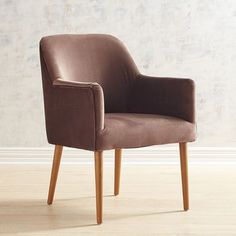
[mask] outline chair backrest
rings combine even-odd
[[[102,86],[104,94],[105,106],[105,112],[125,112],[127,107],[127,96],[132,82],[136,77],[139,72],[134,62],[123,44],[116,38],[110,35],[96,34],[88,34],[86,35],[62,35],[48,36],[41,39],[40,46],[40,52],[48,71],[51,81],[58,79],[83,82],[96,82]]]

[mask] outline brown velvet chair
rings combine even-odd
[[[116,38],[110,35],[94,34],[88,35],[60,35],[44,37],[40,42],[40,52],[43,87],[47,137],[49,143],[55,145],[54,157],[48,199],[48,204],[52,204],[63,146],[90,150],[94,152],[95,162],[96,190],[97,224],[102,223],[102,162],[104,150],[115,149],[115,175],[114,194],[118,196],[119,190],[121,158],[121,148],[132,148],[171,143],[179,143],[181,165],[184,211],[189,209],[187,170],[187,143],[195,140],[194,88],[194,82],[189,79],[151,77],[140,74],[134,62],[123,44]]]

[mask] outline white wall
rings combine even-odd
[[[198,140],[195,145],[202,146],[235,146],[236,140],[236,0],[230,0],[131,0],[48,0],[0,0],[0,147],[42,147],[47,145],[45,131],[41,79],[38,50],[38,42],[42,36],[59,33],[110,33],[120,38],[125,43],[140,69],[144,73],[149,75],[187,77],[193,78],[197,85],[197,104]]]

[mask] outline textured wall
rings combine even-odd
[[[0,0],[0,122],[0,146],[6,147],[17,146],[43,146],[47,145],[45,133],[41,81],[39,65],[38,42],[42,36],[59,33],[109,33],[117,36],[122,39],[129,49],[139,67],[142,72],[150,75],[188,77],[193,78],[197,83],[198,133],[199,140],[195,145],[206,146],[232,146],[236,144],[236,11],[236,0],[230,0],[146,0],[55,0]]]

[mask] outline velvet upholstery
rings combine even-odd
[[[195,131],[194,82],[189,79],[163,78],[148,77],[140,74],[133,60],[124,46],[119,40],[109,35],[90,34],[86,35],[60,35],[43,37],[40,43],[40,53],[44,98],[45,115],[48,143],[91,150],[104,150],[118,148],[130,148],[169,143],[188,142],[195,140]]]
[[[105,128],[99,134],[97,145],[98,150],[117,148],[131,148],[142,147],[159,144],[175,143],[182,142],[187,142],[194,141],[195,137],[195,129],[194,124],[184,120],[174,117],[152,114],[123,113],[106,113],[105,116]]]
[[[188,79],[168,78],[154,77],[139,75],[137,79],[134,81],[133,86],[130,92],[129,103],[129,110],[127,111],[137,113],[158,114],[171,116],[178,117],[193,123],[195,122],[195,93],[194,88],[195,88],[193,80]]]

